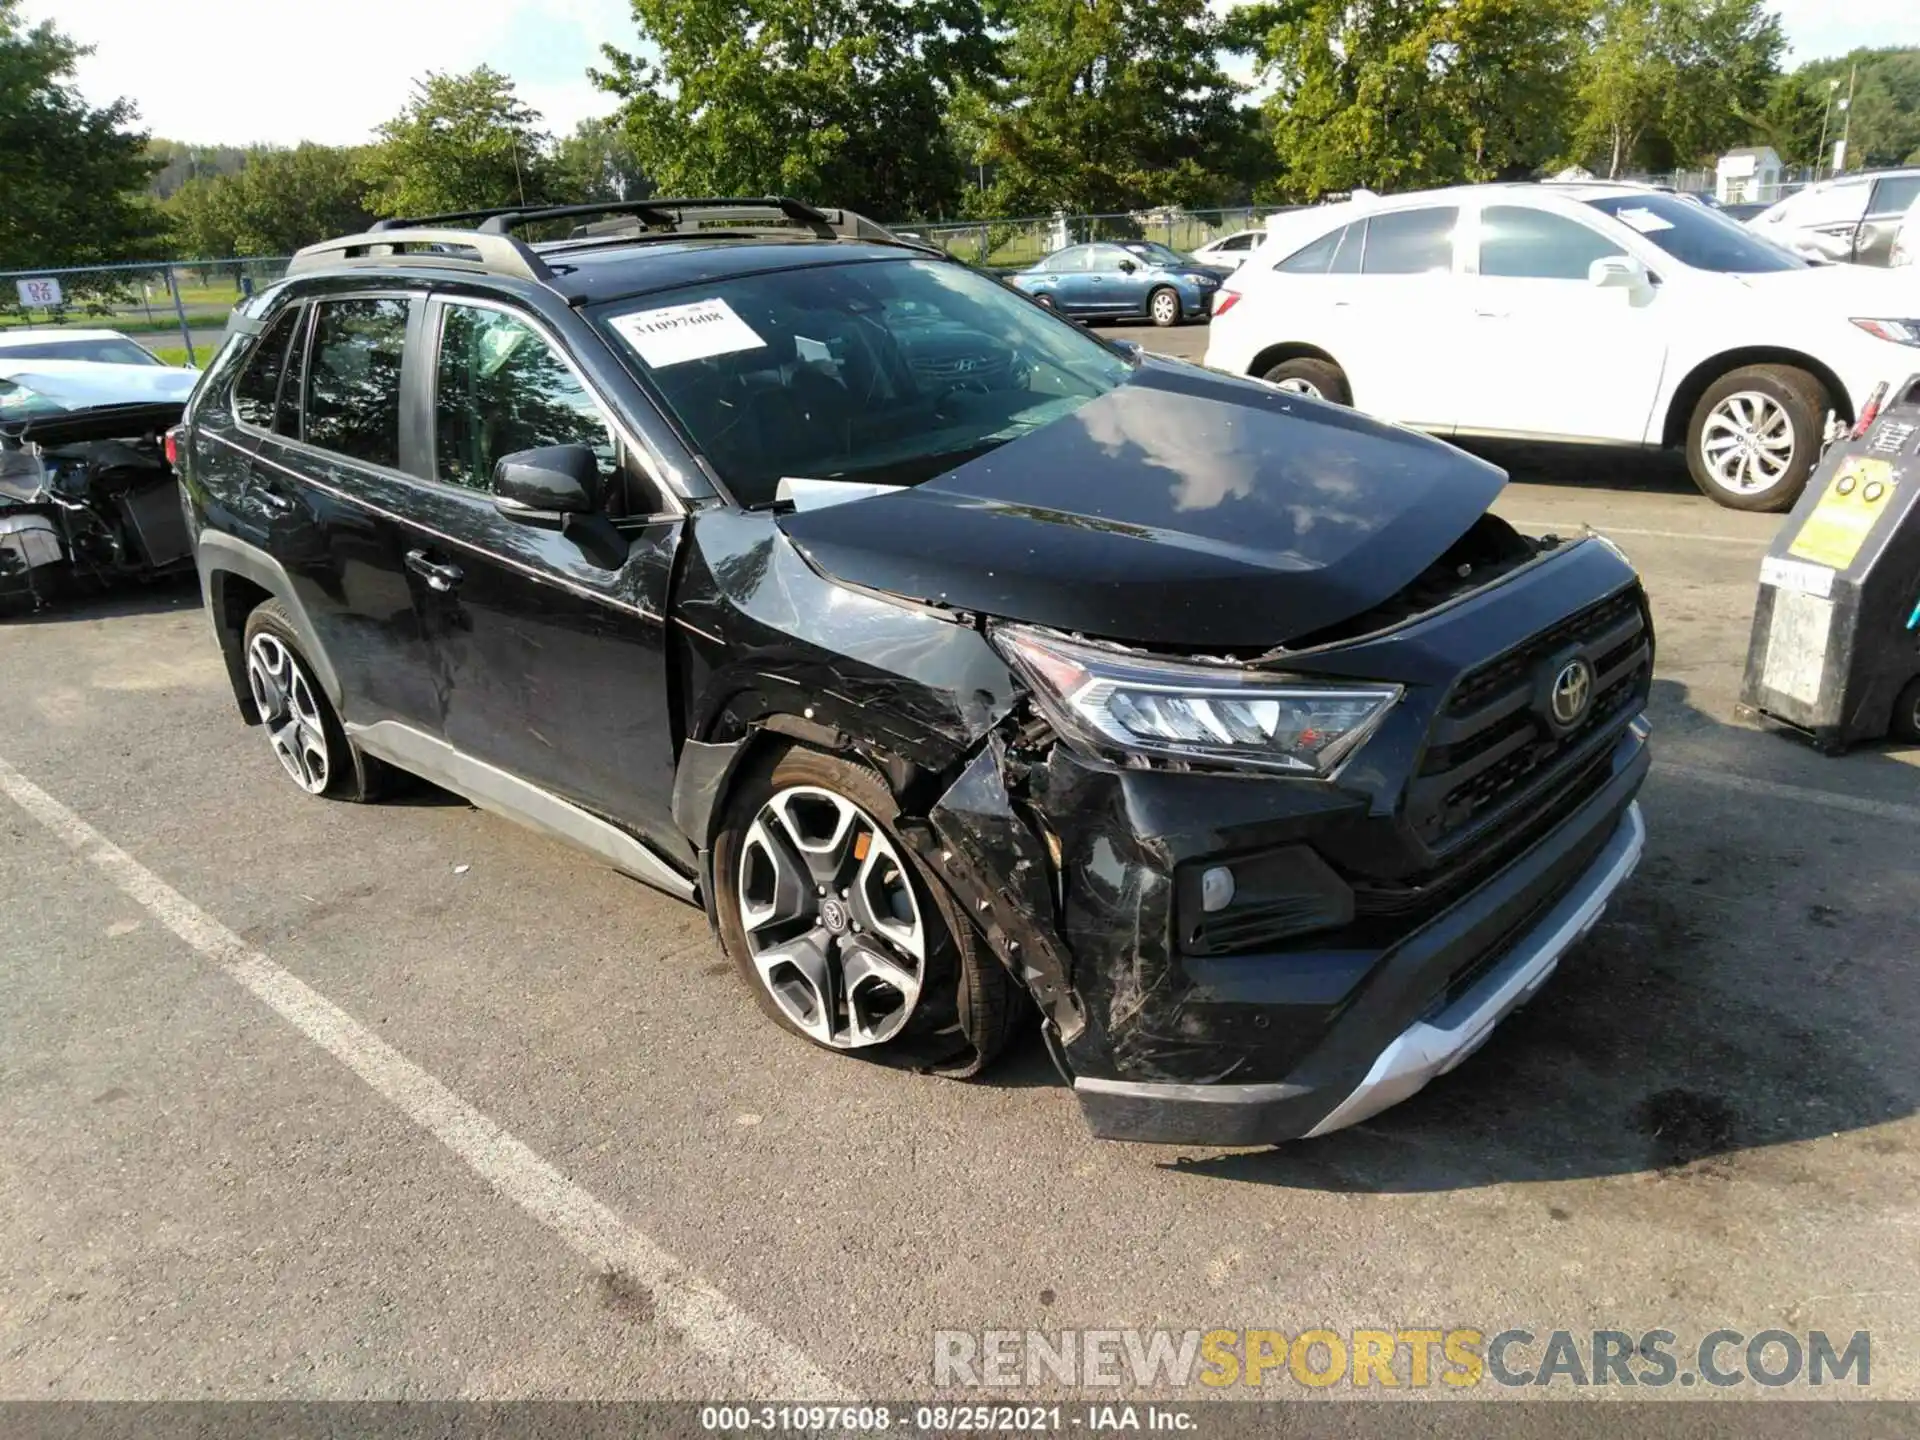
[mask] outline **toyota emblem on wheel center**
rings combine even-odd
[[[1584,658],[1576,657],[1562,666],[1555,676],[1550,692],[1549,701],[1553,719],[1560,727],[1572,727],[1585,715],[1592,697],[1592,668]]]

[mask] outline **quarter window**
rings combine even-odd
[[[402,360],[409,302],[401,298],[327,301],[317,304],[305,422],[305,438],[311,443],[370,464],[398,469]]]
[[[1273,269],[1287,273],[1322,274],[1326,272],[1347,230],[1339,229],[1322,236],[1278,262]]]
[[[1430,207],[1372,215],[1368,220],[1362,273],[1405,275],[1450,270],[1452,262],[1452,241],[1459,210],[1453,207]]]
[[[1920,194],[1920,174],[1885,178],[1875,182],[1868,210],[1869,214],[1879,216],[1904,214]]]
[[[1498,277],[1585,280],[1595,259],[1625,254],[1624,250],[1589,227],[1550,212],[1524,206],[1489,206],[1482,211],[1479,265],[1481,276]]]
[[[296,304],[282,313],[264,334],[237,380],[234,389],[234,409],[239,420],[262,429],[273,429],[286,358],[304,310]]]
[[[489,308],[448,304],[444,309],[437,367],[435,473],[443,482],[475,490],[490,490],[493,467],[500,458],[526,449],[571,444],[584,444],[595,452],[604,475],[614,473],[615,451],[610,429],[593,397],[572,370],[530,324],[506,312]]]

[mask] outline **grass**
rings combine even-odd
[[[194,347],[194,354],[190,354],[185,346],[159,346],[149,345],[147,349],[165,364],[171,366],[206,365],[215,347],[204,345]]]

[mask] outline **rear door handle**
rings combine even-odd
[[[463,572],[458,566],[433,561],[425,549],[415,549],[407,553],[406,564],[410,570],[426,579],[429,588],[439,593],[450,593],[464,578]]]

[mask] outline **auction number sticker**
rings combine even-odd
[[[711,299],[611,317],[610,324],[631,345],[647,365],[655,369],[762,347],[767,343],[721,298]]]
[[[1842,571],[1852,564],[1881,514],[1890,509],[1896,483],[1889,462],[1858,455],[1847,460],[1831,478],[1826,489],[1789,549],[1791,555]]]

